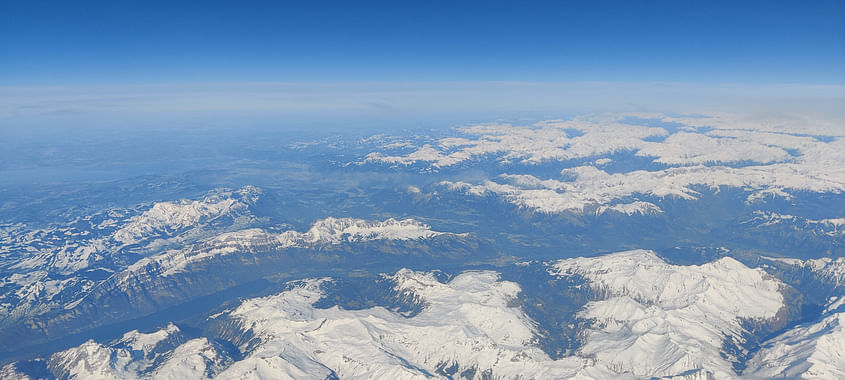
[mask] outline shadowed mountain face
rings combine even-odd
[[[79,177],[67,185],[11,186],[0,190],[5,197],[0,212],[0,377],[69,378],[429,378],[713,378],[839,375],[837,336],[845,278],[845,161],[842,132],[828,124],[757,123],[738,117],[611,115],[548,121],[526,126],[493,124],[438,131],[408,131],[392,135],[346,136],[287,142],[263,136],[243,151],[205,157],[201,167],[103,182]],[[799,355],[785,352],[792,347],[804,347]]]

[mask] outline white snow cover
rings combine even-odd
[[[114,346],[97,343],[92,340],[86,342],[79,346],[55,353],[49,358],[48,367],[59,369],[59,378],[81,379],[138,379],[155,364],[155,358],[152,351],[158,343],[179,331],[178,327],[171,324],[161,330],[150,333],[141,333],[134,331],[125,334],[123,338]],[[133,351],[141,351],[141,359],[132,355]],[[176,356],[178,349],[170,356]]]
[[[234,364],[221,374],[220,378],[316,378],[323,378],[333,372],[343,379],[393,378],[398,379],[427,378],[436,374],[437,368],[457,365],[459,373],[470,368],[476,368],[475,378],[481,378],[485,372],[501,378],[628,378],[600,366],[592,366],[590,360],[574,357],[553,361],[532,343],[535,335],[533,322],[519,308],[507,306],[520,290],[517,284],[500,280],[495,272],[464,272],[447,283],[441,283],[430,273],[401,270],[393,276],[397,283],[397,290],[417,298],[426,305],[423,311],[409,318],[379,307],[364,310],[316,309],[311,305],[322,297],[321,285],[326,279],[305,281],[291,290],[270,297],[248,300],[229,314],[245,328],[252,331],[262,342],[243,360]]]
[[[837,286],[845,286],[845,257],[840,257],[835,259],[829,258],[811,259],[805,261],[804,265],[808,267],[833,284]]]
[[[370,221],[352,218],[330,218],[316,221],[307,232],[287,231],[280,233],[269,232],[262,229],[255,228],[221,234],[205,242],[179,250],[172,250],[163,254],[142,259],[128,267],[128,271],[139,270],[152,263],[157,263],[162,270],[161,275],[165,276],[180,272],[189,264],[215,256],[270,249],[301,248],[311,248],[328,245],[336,245],[346,242],[361,242],[379,240],[411,240],[428,239],[445,233],[430,230],[429,226],[413,219],[396,220],[392,218],[382,221]]]
[[[657,206],[650,202],[642,201],[628,202],[636,197],[697,199],[699,193],[690,187],[698,185],[718,190],[720,186],[739,188],[752,192],[748,199],[752,201],[770,195],[788,194],[785,190],[796,190],[839,193],[845,190],[845,174],[842,181],[834,181],[825,176],[816,176],[791,164],[774,165],[733,168],[717,166],[692,166],[671,168],[654,171],[638,170],[622,173],[609,173],[592,166],[581,166],[562,170],[562,179],[542,179],[526,174],[518,175],[504,174],[498,177],[500,182],[487,180],[478,184],[445,181],[440,183],[453,191],[461,191],[468,195],[480,196],[488,193],[500,196],[510,203],[545,213],[575,212],[580,214],[589,206],[611,206],[616,202],[645,206],[634,209],[636,213],[646,214],[654,213]]]
[[[657,206],[649,202],[636,201],[631,203],[622,203],[609,206],[599,206],[595,213],[598,215],[608,212],[614,212],[630,216],[635,214],[648,215],[662,213],[663,211]]]
[[[130,217],[132,210],[110,210],[100,215],[106,219],[95,224],[91,216],[78,219],[66,226],[35,230],[27,230],[24,226],[12,225],[12,235],[7,228],[0,244],[0,252],[13,252],[16,260],[9,267],[12,271],[0,278],[0,285],[7,285],[0,295],[0,320],[42,313],[58,307],[72,308],[81,298],[69,302],[65,289],[72,289],[81,295],[98,283],[78,276],[70,277],[65,276],[82,270],[96,268],[97,262],[107,257],[128,252],[140,255],[163,251],[166,244],[181,244],[229,229],[242,228],[255,220],[249,209],[262,193],[261,189],[251,186],[246,186],[237,190],[216,189],[211,191],[201,200],[184,200],[156,203],[138,215]],[[214,227],[209,224],[227,217],[226,227]],[[75,224],[86,225],[92,230],[76,228]],[[106,231],[96,238],[91,235],[100,231]]]
[[[351,242],[378,240],[407,240],[426,239],[443,233],[431,231],[429,226],[412,219],[397,220],[392,218],[382,221],[368,221],[351,218],[334,218],[330,217],[316,222],[307,232],[301,234],[294,231],[286,231],[280,239],[289,242],[284,244],[302,244],[299,242],[305,242],[313,244],[338,244],[344,241]]]
[[[635,151],[638,156],[653,157],[655,162],[674,165],[692,165],[708,163],[726,163],[753,162],[761,164],[793,161],[792,151],[797,151],[802,162],[822,156],[842,162],[843,153],[831,155],[841,143],[823,141],[812,134],[835,138],[845,136],[842,127],[830,125],[822,131],[809,129],[771,128],[774,124],[767,120],[743,120],[735,115],[719,115],[703,118],[673,118],[658,114],[621,114],[609,115],[578,116],[570,120],[547,120],[523,127],[506,124],[491,124],[460,128],[459,132],[465,137],[451,137],[439,139],[435,145],[427,144],[413,152],[404,155],[392,156],[377,152],[370,153],[361,163],[376,162],[400,165],[427,163],[436,169],[492,155],[505,164],[514,161],[531,164],[547,161],[560,161],[596,157],[622,151]],[[670,133],[665,127],[647,127],[622,121],[631,117],[654,119],[668,123],[679,123],[685,127]]]
[[[155,203],[153,207],[138,216],[133,217],[130,222],[123,226],[112,235],[112,239],[125,245],[135,244],[149,236],[166,232],[177,231],[194,226],[201,221],[229,214],[245,214],[250,204],[255,203],[262,192],[259,188],[247,186],[233,192],[224,192],[210,195],[201,200],[182,200],[174,202],[163,202]]]
[[[682,131],[674,133],[661,142],[644,142],[637,151],[637,156],[656,157],[655,162],[673,165],[688,165],[695,164],[741,162],[747,160],[759,163],[782,162],[791,158],[790,154],[781,147],[774,145],[769,145],[750,139],[730,138],[699,133]]]
[[[71,229],[64,229],[64,236],[77,237],[61,243],[57,246],[52,242],[42,242],[37,236],[49,233],[62,232],[63,228],[55,231],[34,231],[17,244],[23,248],[42,245],[42,248],[10,267],[18,271],[25,270],[44,269],[52,273],[69,274],[87,268],[94,262],[129,246],[137,245],[141,248],[154,248],[169,240],[179,242],[200,236],[204,233],[203,228],[210,222],[222,217],[230,217],[246,225],[252,218],[248,209],[262,193],[261,189],[251,186],[247,186],[234,191],[216,189],[200,200],[184,200],[154,203],[149,209],[138,215],[122,220],[108,219],[94,228],[103,229],[119,226],[114,232],[99,238],[78,238],[79,233]],[[122,213],[112,212],[117,215]]]
[[[210,244],[233,244],[240,242],[247,244],[252,241],[259,241],[270,240],[282,247],[309,247],[323,245],[336,245],[345,242],[360,242],[378,240],[410,240],[427,239],[444,233],[432,231],[429,226],[413,219],[407,219],[399,220],[392,218],[381,221],[370,221],[353,218],[336,218],[330,217],[316,221],[308,231],[302,232],[291,230],[280,233],[273,233],[258,229],[250,229],[222,234],[210,240]]]
[[[50,358],[55,366],[63,369],[65,373],[63,377],[77,379],[91,379],[116,380],[135,377],[133,373],[126,368],[132,363],[130,354],[126,351],[116,356],[122,360],[111,364],[111,358],[116,350],[90,340],[81,345],[55,354]]]
[[[177,347],[168,358],[149,375],[144,376],[145,378],[156,379],[170,379],[174,380],[187,379],[200,379],[212,376],[218,371],[222,369],[220,365],[221,360],[220,355],[216,348],[212,346],[206,338],[202,338],[192,339]]]
[[[761,211],[755,211],[755,216],[744,223],[747,224],[753,224],[757,227],[763,227],[781,225],[787,224],[795,230],[806,231],[816,231],[831,236],[845,236],[845,218],[835,218],[813,219],[792,215]]]
[[[131,331],[123,335],[120,341],[132,350],[148,352],[152,350],[157,344],[180,331],[178,327],[171,323],[166,326],[166,327],[152,333],[141,333],[136,330]]]
[[[503,174],[496,179],[469,182],[449,181],[442,183],[451,189],[471,195],[495,194],[516,205],[544,213],[581,212],[592,206],[613,207],[617,204],[642,205],[647,207],[626,207],[623,214],[657,214],[643,197],[696,199],[697,193],[690,187],[698,185],[713,188],[724,186],[743,189],[749,192],[748,202],[762,201],[769,197],[791,197],[790,192],[801,191],[840,193],[845,191],[845,135],[842,127],[826,126],[826,137],[803,134],[767,120],[754,121],[731,115],[719,115],[714,117],[672,118],[661,115],[627,114],[628,115],[580,117],[565,121],[556,120],[541,122],[531,126],[483,125],[459,129],[465,137],[442,138],[436,145],[427,145],[407,155],[391,156],[378,152],[371,153],[360,163],[386,163],[395,165],[426,164],[435,169],[492,157],[505,165],[515,161],[525,164],[590,158],[592,163],[563,169],[561,178],[540,179],[528,174]],[[649,171],[639,170],[611,173],[596,168],[614,162],[607,155],[627,151],[666,167]],[[620,122],[630,116],[652,118],[686,125],[671,132],[661,128],[634,125]],[[802,130],[813,132],[820,129],[803,126]]]
[[[719,378],[735,378],[731,363],[720,355],[722,344],[728,336],[741,341],[742,319],[764,320],[774,318],[783,306],[783,297],[779,291],[783,284],[759,269],[751,269],[729,257],[698,266],[679,266],[666,263],[651,251],[635,250],[595,257],[567,259],[550,264],[550,273],[560,276],[576,274],[586,278],[590,286],[605,295],[606,299],[590,302],[580,313],[581,317],[593,320],[595,324],[586,332],[585,344],[579,352],[583,355],[592,356],[612,369],[630,371],[641,377],[678,375],[691,370],[702,369],[712,373]]]
[[[388,378],[406,379],[438,377],[437,369],[456,368],[459,374],[472,368],[476,379],[491,375],[495,378],[552,378],[615,379],[660,377],[694,379],[739,377],[720,350],[726,338],[740,339],[742,320],[776,318],[783,307],[782,284],[759,269],[751,269],[728,257],[700,266],[679,266],[666,263],[650,251],[635,250],[594,257],[561,260],[547,264],[552,276],[581,275],[601,298],[586,305],[578,315],[594,322],[585,332],[583,347],[574,355],[554,361],[538,348],[536,324],[513,301],[521,290],[518,284],[502,280],[493,271],[467,271],[442,284],[434,274],[403,269],[390,276],[400,297],[420,302],[424,309],[411,317],[380,307],[358,310],[318,309],[313,305],[324,296],[323,286],[331,279],[311,279],[294,282],[289,290],[267,297],[245,300],[237,307],[209,318],[228,318],[254,339],[242,344],[243,359],[230,364],[205,338],[191,340],[157,358],[131,362],[128,350],[140,349],[146,352],[179,329],[172,325],[152,334],[126,333],[116,348],[91,342],[53,355],[54,363],[79,378],[133,378],[322,379],[335,375],[343,379]],[[821,322],[792,329],[762,348],[741,376],[766,378],[780,374],[813,378],[837,378],[841,370],[841,318],[845,298],[832,299]]]
[[[822,279],[834,286],[845,286],[845,257],[833,258],[824,258],[803,260],[791,258],[785,258],[763,257],[764,259],[804,268],[817,274]]]
[[[744,377],[755,379],[786,378],[819,379],[845,379],[845,306],[845,297],[839,297],[831,300],[821,320],[793,328],[766,343],[748,362]]]
[[[667,135],[665,129],[621,124],[614,120],[604,120],[600,123],[583,117],[567,121],[555,120],[542,122],[524,128],[507,124],[481,125],[459,129],[467,138],[446,138],[439,140],[437,146],[426,145],[411,153],[400,156],[391,156],[376,152],[370,153],[361,163],[373,162],[400,165],[408,165],[420,162],[428,163],[435,168],[447,167],[489,155],[495,155],[503,162],[517,161],[530,164],[553,160],[555,161],[584,158],[626,150],[636,150],[643,142],[644,138]],[[566,133],[576,129],[579,133]]]

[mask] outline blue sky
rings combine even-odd
[[[15,123],[34,108],[58,115],[92,111],[85,104],[109,104],[140,111],[160,111],[167,96],[192,91],[204,93],[203,86],[212,85],[219,94],[237,83],[241,96],[217,97],[206,108],[263,96],[262,84],[294,83],[314,85],[290,107],[302,104],[340,105],[338,109],[348,108],[348,100],[364,97],[373,109],[397,109],[390,102],[403,96],[394,87],[399,83],[416,97],[430,93],[429,108],[439,109],[431,86],[446,94],[456,82],[463,88],[479,83],[479,96],[504,83],[521,83],[525,98],[491,100],[504,104],[523,103],[528,109],[541,95],[530,94],[531,85],[558,85],[562,94],[577,101],[570,84],[599,83],[626,87],[641,83],[645,92],[656,83],[677,83],[679,91],[693,91],[691,86],[756,86],[761,97],[775,85],[804,86],[797,93],[845,95],[845,1],[582,1],[530,2],[388,1],[383,2],[267,1],[111,1],[4,1],[0,7],[0,94],[8,105],[0,109],[0,122]],[[607,106],[624,108],[649,94],[632,95]],[[346,89],[351,82],[360,90],[351,96]],[[541,113],[553,112],[556,105],[552,101]],[[140,96],[155,96],[158,100],[138,101]],[[346,93],[347,100],[329,102]],[[154,95],[145,86],[159,86]],[[58,100],[56,92],[72,94]]]

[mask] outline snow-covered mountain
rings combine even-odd
[[[180,329],[173,324],[169,324],[161,329],[150,333],[141,333],[136,330],[130,331],[120,338],[108,344],[100,344],[90,340],[79,346],[58,352],[41,361],[33,363],[50,376],[65,379],[94,379],[111,380],[148,378],[149,379],[198,379],[213,376],[232,362],[226,348],[205,338],[187,339]],[[8,366],[0,370],[0,378],[30,378],[29,375],[18,370],[13,366]]]
[[[327,218],[316,222],[307,232],[302,233],[292,230],[279,233],[275,233],[260,229],[249,229],[226,233],[182,250],[173,250],[164,254],[142,259],[127,268],[126,272],[149,271],[153,266],[159,276],[166,276],[183,270],[188,266],[194,263],[236,253],[255,253],[271,251],[280,251],[291,248],[317,248],[326,246],[382,240],[412,241],[432,238],[444,234],[432,230],[427,225],[412,219],[398,220],[390,218],[384,221],[371,221],[349,218]],[[121,274],[117,274],[115,278],[120,278]]]
[[[792,215],[769,212],[757,211],[754,217],[744,222],[756,228],[783,226],[798,231],[821,235],[834,236],[845,236],[845,218],[810,219]]]
[[[0,378],[509,378],[658,378],[711,379],[839,376],[841,301],[845,291],[845,134],[837,123],[724,115],[623,114],[583,116],[526,125],[486,124],[441,131],[425,129],[368,137],[337,136],[299,144],[288,135],[271,138],[241,135],[243,144],[202,147],[194,169],[106,181],[2,187],[0,207]],[[92,168],[102,155],[90,150]]]
[[[322,287],[330,279],[311,279],[294,283],[291,289],[269,297],[247,300],[233,310],[209,317],[213,320],[225,320],[229,330],[244,337],[238,348],[243,354],[243,359],[235,361],[218,373],[204,373],[221,379],[268,378],[276,379],[331,378],[355,379],[386,378],[404,379],[454,376],[468,378],[569,378],[577,375],[586,378],[607,378],[620,376],[605,368],[593,365],[591,359],[574,357],[552,360],[533,344],[534,324],[519,308],[509,305],[520,290],[517,284],[500,280],[495,272],[466,272],[443,284],[430,273],[401,270],[390,277],[398,294],[415,298],[427,306],[419,313],[410,317],[379,307],[360,310],[346,310],[335,307],[320,310],[313,305],[324,296]],[[107,378],[115,375],[130,378],[149,376],[155,378],[162,372],[199,374],[190,358],[199,354],[192,346],[203,346],[194,339],[176,348],[157,365],[151,368],[146,361],[134,366],[113,357],[128,358],[134,351],[116,347],[124,344],[124,338],[116,343],[103,345],[92,342],[52,355],[47,361],[51,373],[72,378]],[[213,367],[222,362],[209,350],[204,350]],[[165,335],[160,331],[141,336],[146,340]],[[8,373],[15,371],[15,364],[3,369]]]
[[[465,271],[447,280],[435,273],[403,269],[384,277],[395,301],[420,305],[418,312],[407,313],[385,306],[345,308],[323,304],[332,278],[315,278],[290,282],[284,292],[242,301],[239,305],[206,317],[203,336],[182,337],[172,324],[150,334],[131,332],[109,343],[89,342],[39,360],[12,364],[4,368],[5,373],[20,373],[27,368],[40,365],[56,376],[147,378],[167,378],[172,375],[222,379],[267,378],[361,379],[366,378],[432,378],[505,379],[573,378],[594,379],[645,378],[726,379],[761,373],[756,363],[764,356],[786,352],[772,348],[790,344],[789,337],[802,334],[813,337],[819,329],[830,330],[835,321],[826,316],[823,328],[799,326],[762,346],[744,373],[739,365],[762,337],[795,321],[795,300],[788,297],[789,287],[760,269],[751,269],[728,257],[707,264],[686,266],[668,264],[651,251],[637,250],[586,258],[567,259],[545,263],[548,279],[573,277],[587,282],[570,281],[567,286],[589,286],[594,297],[578,313],[578,318],[587,322],[579,350],[555,360],[539,347],[538,323],[520,306],[521,286],[492,271]],[[836,349],[813,343],[817,357],[836,354]],[[161,342],[179,342],[171,346],[162,346]],[[834,334],[823,341],[834,342]]]
[[[804,379],[838,379],[845,378],[845,322],[845,297],[832,298],[826,307],[820,320],[795,327],[765,343],[761,348],[748,362],[748,366],[743,375],[748,378],[763,379],[777,378]]]
[[[628,215],[660,213],[654,199],[672,198],[694,200],[700,197],[699,188],[717,190],[722,187],[741,189],[750,204],[774,198],[791,199],[796,193],[839,194],[845,192],[845,154],[845,142],[841,129],[825,128],[826,135],[808,135],[800,130],[819,130],[803,126],[792,129],[777,128],[766,122],[755,124],[730,115],[720,115],[699,119],[659,115],[624,115],[581,116],[570,120],[548,120],[529,125],[494,124],[465,127],[457,130],[457,136],[423,140],[422,146],[404,145],[399,149],[388,143],[365,156],[357,165],[384,165],[401,168],[410,166],[424,174],[459,166],[479,166],[485,162],[497,163],[499,173],[490,177],[441,181],[446,189],[472,197],[490,194],[519,207],[546,214],[574,213],[581,214],[586,210],[615,210]],[[557,167],[558,175],[548,177],[549,169],[542,170],[543,175],[531,173],[533,167]],[[649,126],[646,119],[656,119],[659,126]]]
[[[756,260],[758,265],[766,271],[788,283],[800,292],[805,303],[820,308],[829,303],[831,299],[838,299],[845,295],[845,258],[840,257],[835,259],[827,257],[803,260],[793,258],[771,257],[763,256]],[[813,321],[809,319],[804,322]]]
[[[144,258],[97,281],[88,280],[85,287],[70,287],[40,290],[46,283],[37,279],[30,283],[28,301],[18,303],[0,336],[20,334],[50,339],[109,323],[152,313],[194,298],[201,297],[289,269],[292,262],[301,265],[309,262],[324,265],[352,262],[358,257],[378,257],[382,263],[465,257],[478,250],[470,236],[432,231],[429,226],[411,219],[401,220],[368,221],[348,218],[328,218],[317,222],[306,232],[289,231],[277,232],[255,228],[223,233],[189,245]],[[52,304],[36,297],[45,293],[61,299]],[[3,345],[8,349],[15,348],[19,342],[9,339]],[[77,279],[73,277],[58,285],[73,285]],[[19,311],[30,305],[36,305],[44,309]]]
[[[3,236],[3,251],[12,251],[0,278],[0,340],[4,349],[13,349],[26,342],[11,338],[20,333],[34,339],[50,339],[103,324],[150,313],[172,305],[279,272],[293,263],[340,263],[353,260],[353,256],[386,254],[398,261],[402,257],[450,257],[465,256],[475,251],[468,236],[434,231],[427,225],[412,219],[373,221],[350,218],[327,218],[318,220],[305,232],[286,230],[286,226],[255,227],[260,221],[251,210],[263,192],[256,187],[248,186],[234,191],[216,189],[200,200],[182,200],[139,207],[135,216],[130,210],[110,211],[87,218],[86,223],[74,222],[68,226],[27,232],[25,228],[18,226]]]
[[[0,243],[0,252],[5,252],[3,264],[0,268],[0,324],[28,316],[42,314],[73,302],[102,282],[110,273],[120,270],[146,256],[162,252],[171,247],[180,247],[222,232],[249,226],[257,221],[250,210],[263,192],[252,185],[236,190],[213,190],[201,200],[182,200],[171,202],[161,202],[131,210],[112,210],[79,219],[65,225],[33,230],[18,228],[12,233],[8,233]]]
[[[411,294],[427,306],[418,314],[409,318],[379,307],[366,310],[316,309],[312,306],[321,296],[320,285],[324,280],[309,280],[289,291],[275,296],[246,302],[228,314],[255,339],[241,347],[248,353],[243,361],[237,363],[221,374],[222,378],[240,378],[264,368],[276,370],[270,377],[283,378],[324,378],[333,374],[341,378],[424,378],[434,375],[450,375],[480,378],[485,376],[526,377],[572,377],[586,365],[586,360],[574,358],[553,362],[538,348],[530,346],[533,335],[532,323],[519,309],[507,306],[520,290],[517,284],[499,281],[494,272],[465,272],[443,285],[431,274],[402,270],[393,276],[398,292]],[[324,368],[323,372],[309,372],[313,368]]]
[[[620,371],[629,371],[640,377],[664,377],[699,371],[721,378],[736,376],[733,365],[739,358],[724,349],[727,344],[735,344],[740,352],[746,351],[747,321],[770,325],[772,332],[785,325],[789,317],[789,311],[781,291],[787,286],[759,269],[751,269],[731,258],[724,258],[699,266],[682,266],[668,264],[651,251],[637,250],[596,257],[561,260],[550,265],[550,272],[558,276],[582,275],[601,297],[587,304],[579,315],[594,322],[585,334],[585,343],[580,350],[581,354],[594,357],[601,363]]]
[[[98,262],[105,260],[131,261],[132,258],[119,258],[113,256],[151,253],[166,247],[185,243],[217,231],[246,226],[255,220],[248,207],[255,204],[262,193],[261,189],[250,185],[234,191],[224,190],[214,190],[201,200],[183,200],[155,203],[138,215],[130,215],[136,210],[112,210],[71,222],[67,225],[29,231],[9,237],[4,242],[3,250],[15,254],[16,259],[8,268],[17,272],[32,270],[37,270],[66,275],[85,269]]]
[[[757,211],[742,219],[738,227],[733,232],[733,236],[757,246],[773,245],[786,248],[785,253],[796,250],[804,250],[810,252],[809,256],[797,255],[801,258],[827,256],[837,257],[845,253],[841,247],[845,246],[845,218],[809,218],[796,215],[764,211]]]

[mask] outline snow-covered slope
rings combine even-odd
[[[90,340],[76,347],[58,352],[47,358],[44,364],[48,373],[57,378],[81,380],[168,379],[198,379],[212,377],[231,363],[231,359],[224,350],[203,337],[185,341],[181,329],[171,324],[161,329],[150,333],[128,332],[121,338],[107,344],[101,344]],[[19,379],[32,378],[13,363],[0,369],[0,378]]]
[[[380,306],[345,309],[331,303],[319,306],[335,283],[330,277],[289,282],[286,290],[271,296],[244,300],[237,306],[206,318],[205,336],[185,340],[173,324],[153,333],[130,332],[108,344],[91,342],[54,354],[47,359],[49,372],[61,377],[76,374],[81,378],[132,378],[313,379],[416,378],[524,379],[557,378],[610,379],[638,378],[729,379],[744,376],[804,375],[809,377],[836,374],[842,300],[831,302],[822,321],[791,330],[767,344],[754,356],[745,372],[738,373],[748,351],[754,348],[753,334],[767,334],[789,323],[788,287],[760,269],[752,269],[729,257],[704,264],[686,266],[668,264],[651,251],[638,250],[548,262],[543,266],[549,279],[579,279],[561,282],[562,286],[589,287],[592,299],[577,312],[577,323],[585,328],[579,332],[581,346],[571,354],[554,360],[540,348],[540,325],[522,308],[521,286],[492,271],[465,271],[443,283],[442,274],[404,269],[381,278],[395,301],[421,306],[415,314]],[[366,230],[377,223],[347,221],[325,230]],[[19,369],[13,365],[1,370],[11,374]],[[234,348],[214,343],[225,338]],[[752,332],[751,326],[764,327]]]
[[[355,257],[371,260],[376,257],[383,263],[407,261],[406,256],[415,260],[464,257],[476,250],[471,236],[438,232],[413,219],[376,221],[348,218],[328,218],[316,222],[305,232],[290,230],[282,232],[253,228],[224,233],[138,260],[130,265],[94,280],[76,277],[53,281],[42,271],[26,277],[18,275],[11,279],[22,285],[18,292],[9,295],[10,302],[0,303],[0,311],[6,311],[3,328],[0,332],[0,347],[11,351],[26,343],[4,338],[20,334],[34,336],[44,340],[84,331],[101,325],[156,312],[192,299],[224,290],[290,269],[291,262],[299,266],[297,270],[303,270],[310,263],[314,265],[341,265],[355,261]]]
[[[819,280],[829,287],[834,288],[841,288],[845,289],[845,257],[833,258],[826,257],[817,259],[811,259],[805,260],[790,258],[763,257],[763,259],[771,262],[778,263],[783,266],[792,267],[791,269],[807,272],[812,274]]]
[[[531,346],[534,335],[533,323],[517,308],[507,306],[520,290],[515,283],[499,281],[496,272],[465,272],[446,284],[440,283],[431,274],[402,270],[393,277],[400,292],[407,292],[427,305],[418,315],[408,318],[382,308],[360,310],[316,309],[311,305],[321,298],[320,284],[325,280],[307,281],[290,291],[271,297],[248,301],[229,314],[261,341],[242,362],[237,363],[222,374],[222,378],[243,378],[263,368],[276,371],[271,377],[277,378],[296,377],[305,369],[315,367],[329,369],[342,379],[391,378],[423,378],[435,374],[465,374],[472,378],[494,377],[557,378],[571,377],[584,370],[588,360],[576,358],[553,361],[538,348]],[[312,378],[322,378],[325,374],[319,373]]]
[[[759,379],[784,378],[821,379],[845,379],[845,296],[831,299],[819,321],[795,327],[766,343],[748,362],[748,366],[743,375],[748,378]]]
[[[675,165],[721,164],[749,162],[760,164],[771,164],[793,162],[795,157],[812,159],[827,158],[815,165],[832,163],[833,159],[843,159],[842,153],[835,152],[838,140],[828,141],[819,137],[844,137],[840,126],[826,129],[823,135],[813,136],[787,129],[773,130],[769,121],[741,121],[735,116],[721,115],[705,118],[673,118],[658,114],[645,115],[629,114],[581,116],[568,120],[548,120],[529,125],[488,124],[459,128],[460,137],[445,137],[418,147],[408,143],[400,147],[411,150],[400,154],[387,154],[380,151],[371,152],[358,164],[379,163],[395,165],[427,164],[435,168],[443,168],[485,157],[491,157],[502,163],[518,162],[526,164],[594,158],[622,151],[633,151],[638,156],[651,158],[657,163]],[[638,119],[645,125],[649,120],[660,119],[661,128],[638,125]],[[389,143],[381,147],[387,150],[397,147]]]
[[[587,207],[611,206],[640,199],[639,204],[648,207],[639,209],[647,212],[658,207],[646,200],[669,198],[696,200],[700,194],[692,187],[701,186],[717,189],[721,186],[743,189],[749,192],[748,202],[774,196],[790,197],[788,190],[840,193],[845,191],[845,173],[841,181],[833,180],[827,175],[815,175],[803,169],[786,164],[771,167],[750,166],[738,168],[700,165],[668,168],[659,170],[636,170],[620,173],[609,173],[593,166],[581,166],[563,169],[560,178],[542,179],[529,174],[502,174],[495,180],[486,180],[479,183],[471,183],[463,181],[444,181],[440,183],[450,190],[462,192],[472,196],[495,194],[512,204],[545,213],[575,212],[581,214]]]
[[[207,224],[211,221],[225,215],[236,217],[249,215],[249,206],[257,202],[262,192],[259,188],[247,186],[236,191],[230,192],[226,191],[213,193],[201,200],[182,200],[174,202],[159,202],[139,216],[135,216],[112,235],[113,240],[119,242],[125,246],[139,243],[153,236],[170,235],[182,232],[190,228],[195,228],[199,225]]]
[[[151,379],[170,379],[174,380],[187,379],[199,379],[213,377],[227,366],[231,361],[219,348],[211,344],[208,339],[202,337],[190,340],[179,346],[170,354],[164,362],[160,365],[149,375],[143,377],[148,377]]]
[[[504,170],[486,179],[470,179],[453,178],[441,183],[449,189],[469,195],[495,194],[510,203],[541,213],[583,213],[585,209],[614,210],[630,215],[659,213],[659,206],[654,204],[654,199],[668,197],[692,200],[699,198],[695,187],[730,187],[744,191],[748,202],[760,202],[772,197],[790,198],[797,192],[845,193],[845,139],[840,128],[828,128],[825,136],[812,136],[774,127],[767,121],[756,124],[727,115],[696,119],[648,115],[647,119],[661,119],[662,127],[637,126],[637,119],[646,114],[578,117],[568,120],[549,120],[526,126],[502,125],[482,125],[458,129],[459,137],[445,137],[402,153],[372,152],[357,164],[387,164],[393,166],[423,166],[423,172],[431,172],[457,165],[475,165],[491,161]],[[531,172],[533,165],[559,166],[562,175],[550,178],[541,178]],[[640,162],[635,167],[624,162]],[[623,155],[624,160],[617,160],[615,155]]]
[[[256,187],[248,186],[235,191],[214,190],[201,200],[184,200],[154,203],[150,208],[138,215],[127,217],[127,211],[110,211],[87,230],[77,230],[72,227],[57,227],[59,233],[65,236],[57,237],[49,231],[38,231],[21,236],[10,249],[25,251],[30,247],[41,247],[30,257],[26,257],[10,267],[16,271],[39,269],[58,274],[69,274],[86,268],[94,263],[127,250],[141,254],[169,244],[177,244],[207,235],[220,227],[214,228],[216,223],[224,227],[234,227],[248,225],[253,219],[248,207],[256,202],[262,191]]]
[[[289,290],[272,296],[247,300],[235,309],[208,318],[227,326],[227,335],[248,337],[238,348],[244,355],[243,359],[232,362],[205,338],[192,339],[166,352],[157,351],[163,339],[179,332],[172,326],[150,334],[130,333],[112,344],[88,343],[51,355],[48,368],[56,376],[82,379],[133,378],[145,377],[160,378],[281,379],[357,379],[386,378],[397,379],[462,377],[471,379],[526,378],[633,378],[628,374],[616,373],[588,358],[572,357],[553,360],[537,347],[535,323],[513,302],[521,289],[517,284],[500,280],[498,273],[472,271],[462,273],[446,283],[439,282],[434,274],[403,269],[388,277],[394,285],[397,296],[425,304],[419,313],[410,317],[381,307],[347,311],[336,306],[324,310],[313,305],[325,295],[324,286],[330,279],[311,279],[294,282]],[[14,364],[2,370],[10,373],[16,369]]]
[[[142,374],[149,372],[154,366],[158,366],[163,356],[168,356],[168,352],[183,342],[179,328],[171,324],[159,330],[151,333],[128,332],[121,338],[110,344],[101,344],[90,340],[79,346],[55,353],[47,361],[47,367],[55,375],[60,378],[83,379],[119,379],[136,378]]]
[[[744,223],[756,228],[778,226],[786,226],[793,229],[832,236],[845,236],[845,218],[810,219],[788,214],[781,214],[770,212],[756,211],[754,217],[744,222]]]
[[[262,252],[292,248],[315,248],[346,243],[356,243],[379,240],[421,240],[443,235],[441,232],[432,231],[428,225],[412,219],[397,220],[392,218],[382,221],[369,221],[351,218],[328,218],[315,222],[307,232],[298,232],[293,230],[277,233],[255,228],[220,234],[206,241],[178,250],[173,250],[163,254],[142,259],[127,268],[127,272],[139,271],[154,266],[159,275],[165,276],[182,271],[190,264],[211,258],[237,253]]]
[[[66,225],[31,231],[21,226],[3,236],[0,252],[8,252],[0,278],[0,321],[41,313],[67,305],[98,284],[102,275],[88,276],[88,272],[110,273],[121,269],[143,257],[161,252],[169,247],[189,244],[225,231],[245,228],[257,221],[250,210],[263,192],[255,187],[247,186],[237,190],[213,190],[200,200],[184,200],[156,203],[133,216],[139,210],[111,210],[76,220]]]
[[[614,121],[601,123],[580,118],[568,121],[553,120],[526,127],[513,126],[508,124],[491,124],[474,126],[460,129],[465,137],[440,139],[435,146],[425,145],[408,154],[400,155],[387,155],[380,152],[369,153],[362,163],[376,162],[397,165],[408,165],[419,162],[425,162],[436,168],[448,167],[480,157],[493,155],[503,162],[517,161],[525,163],[539,163],[544,161],[576,159],[611,153],[620,150],[631,150],[640,146],[645,138],[667,135],[665,129],[621,124]]]
[[[593,321],[593,325],[585,334],[585,342],[580,354],[594,357],[611,368],[628,371],[642,377],[679,375],[689,371],[702,370],[720,378],[729,378],[735,376],[730,355],[723,351],[723,345],[729,340],[742,347],[744,330],[743,321],[776,322],[783,317],[784,299],[780,292],[784,285],[761,270],[748,268],[732,258],[725,258],[699,266],[680,266],[668,264],[650,251],[636,250],[595,257],[561,260],[550,265],[550,272],[558,276],[579,275],[587,279],[590,286],[600,294],[600,299],[587,304],[579,316]]]

